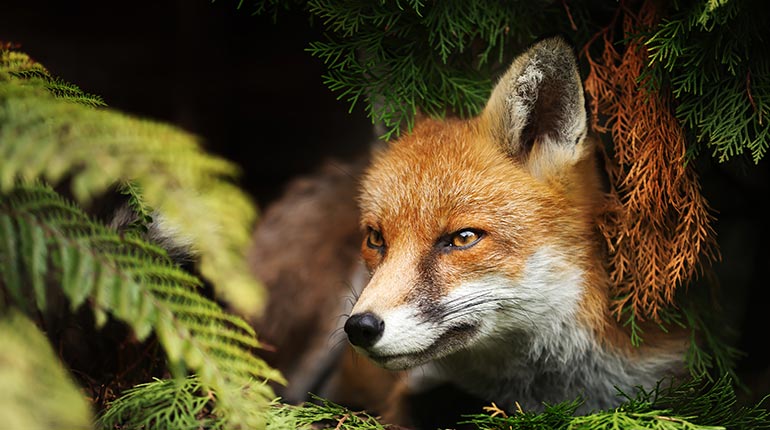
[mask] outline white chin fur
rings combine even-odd
[[[416,306],[408,304],[382,312],[379,316],[383,319],[385,330],[378,342],[366,351],[360,351],[388,369],[402,369],[421,364],[431,359],[446,355],[459,349],[488,348],[513,333],[538,333],[534,338],[550,337],[546,334],[556,329],[575,314],[582,292],[582,272],[570,263],[568,258],[549,247],[543,247],[531,255],[521,275],[515,280],[502,275],[490,275],[455,287],[441,302],[441,307],[447,310],[442,320],[428,321]],[[429,350],[449,330],[461,324],[475,327],[475,332],[461,341],[459,345],[451,342],[434,350]]]
[[[429,347],[438,339],[443,332],[438,324],[424,320],[415,306],[405,305],[387,311],[379,315],[385,323],[383,335],[376,344],[368,350],[370,356],[395,356],[407,354],[417,354]]]

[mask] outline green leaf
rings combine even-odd
[[[0,392],[0,422],[5,429],[44,430],[59,429],[66,430],[83,430],[91,428],[92,419],[90,405],[62,366],[43,333],[25,316],[12,310],[4,309],[0,313],[0,375],[3,386]]]
[[[95,197],[103,194],[111,187],[117,185],[129,196],[129,207],[137,213],[136,229],[146,228],[151,218],[169,235],[168,239],[195,254],[200,261],[200,271],[214,286],[218,295],[243,315],[257,315],[264,305],[264,290],[259,282],[250,275],[243,256],[250,242],[252,226],[256,218],[256,209],[250,197],[231,182],[239,172],[236,164],[204,152],[197,137],[169,125],[133,117],[113,110],[93,108],[102,103],[73,86],[52,78],[44,68],[21,53],[0,48],[0,160],[0,192],[8,192],[20,180],[33,181],[41,178],[56,186],[66,177],[77,202],[85,206]],[[89,270],[88,261],[84,261],[78,270]]]
[[[41,246],[33,250],[30,245],[17,258],[18,267],[12,269],[21,274],[19,281],[1,285],[16,306],[25,305],[25,286],[37,277],[45,281],[48,289],[55,290],[58,285],[72,303],[88,303],[96,312],[97,324],[103,324],[107,314],[129,325],[140,340],[155,332],[168,357],[171,368],[182,377],[186,368],[198,373],[202,386],[217,392],[217,407],[232,425],[256,426],[264,420],[259,408],[273,398],[272,390],[262,381],[271,380],[283,382],[283,377],[254,354],[259,345],[252,328],[240,318],[227,312],[199,293],[200,280],[184,272],[167,257],[163,250],[132,236],[122,237],[90,218],[73,204],[68,202],[46,185],[20,185],[6,194],[0,194],[0,221],[3,227],[3,237],[19,237]],[[13,254],[21,243],[7,239],[0,243],[2,256]],[[44,232],[44,240],[33,239],[34,231]],[[40,262],[46,263],[32,271],[29,267]],[[45,311],[44,302],[38,301],[39,311]]]

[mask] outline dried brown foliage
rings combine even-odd
[[[605,152],[605,160],[612,189],[606,200],[606,209],[599,221],[600,229],[606,239],[610,255],[609,269],[616,295],[614,311],[620,319],[622,311],[630,309],[637,320],[661,321],[661,310],[674,304],[675,291],[693,278],[702,263],[709,263],[718,258],[710,208],[701,193],[697,174],[686,162],[686,141],[684,131],[674,115],[671,96],[664,90],[646,91],[642,75],[648,57],[640,33],[658,22],[657,2],[645,0],[635,12],[621,1],[613,21],[606,28],[595,35],[583,49],[590,68],[585,85],[590,100],[594,129],[611,137],[614,150]],[[620,52],[616,47],[615,31],[622,29],[622,38],[626,41]],[[590,50],[600,43],[601,58],[593,58]]]

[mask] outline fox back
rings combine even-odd
[[[411,370],[414,381],[429,378],[451,382],[479,397],[506,407],[542,408],[543,402],[552,403],[584,397],[583,411],[619,404],[617,388],[631,393],[636,386],[650,387],[663,377],[682,373],[687,340],[678,333],[649,333],[643,347],[632,347],[629,335],[611,316],[609,284],[601,238],[595,226],[603,201],[600,173],[595,161],[596,141],[588,135],[583,90],[572,48],[559,37],[538,42],[517,58],[498,83],[481,115],[468,120],[420,120],[413,131],[377,153],[362,179],[359,202],[364,239],[360,251],[371,276],[343,328],[355,350],[387,370]]]

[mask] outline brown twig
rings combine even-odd
[[[564,8],[570,23],[571,27],[573,31],[577,31],[578,29],[570,11],[569,7],[567,3],[567,0],[562,0],[561,2]]]

